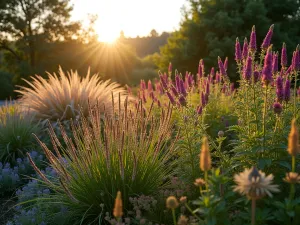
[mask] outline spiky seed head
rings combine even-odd
[[[294,172],[291,172],[287,173],[285,178],[283,180],[288,183],[293,184],[300,183],[300,175],[298,173]]]
[[[267,176],[261,171],[257,170],[256,166],[251,168],[250,169],[246,169],[242,172],[234,176],[234,180],[237,185],[235,186],[234,191],[238,192],[243,195],[245,195],[252,199],[259,199],[267,195],[271,197],[272,197],[272,193],[270,192],[279,192],[278,185],[276,185],[272,184],[273,179],[273,175],[271,174]]]
[[[186,216],[182,215],[181,214],[178,221],[178,225],[187,225],[188,223],[188,218]]]
[[[117,198],[116,196],[115,203],[113,213],[114,217],[117,218],[121,218],[123,215],[123,205],[121,196],[121,192],[119,190],[117,193]]]
[[[172,196],[169,196],[166,201],[166,207],[169,209],[175,209],[179,206],[178,199],[177,201],[176,197]]]
[[[296,125],[296,121],[294,118],[292,121],[291,130],[288,139],[288,152],[291,156],[295,156],[300,152],[299,141],[299,135],[298,130]]]
[[[201,149],[200,160],[200,169],[203,171],[207,171],[211,169],[211,158],[210,154],[208,141],[207,137],[204,137],[203,140]]]

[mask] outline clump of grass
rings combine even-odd
[[[81,114],[87,117],[88,111],[88,104],[93,106],[98,103],[102,108],[102,112],[104,104],[108,113],[112,110],[111,97],[112,92],[116,95],[120,94],[122,103],[126,96],[126,91],[118,84],[109,80],[103,81],[99,76],[95,75],[91,76],[89,72],[87,74],[84,78],[80,77],[77,72],[67,72],[67,75],[61,68],[57,76],[55,73],[53,75],[48,73],[48,80],[40,76],[31,77],[33,81],[32,82],[25,80],[30,87],[22,87],[17,92],[23,95],[21,99],[22,104],[29,108],[32,112],[36,113],[36,118],[44,120],[48,120],[56,122],[58,120],[67,120],[78,117]]]
[[[0,161],[9,162],[14,162],[17,158],[25,155],[27,150],[31,149],[34,145],[35,141],[33,137],[32,133],[39,133],[40,128],[38,123],[34,122],[34,115],[23,109],[17,104],[9,103],[4,106],[0,107]]]
[[[146,112],[141,102],[135,111],[131,111],[127,106],[127,99],[123,108],[119,96],[119,106],[113,108],[115,114],[103,114],[105,119],[101,120],[102,110],[98,107],[89,108],[89,119],[82,118],[77,124],[71,123],[74,140],[69,139],[61,125],[61,129],[66,148],[62,147],[51,127],[50,134],[56,155],[44,144],[40,142],[52,167],[56,170],[59,176],[59,183],[51,182],[33,165],[49,187],[55,192],[55,201],[69,208],[70,218],[74,224],[89,224],[103,219],[106,211],[112,213],[114,199],[118,191],[122,191],[124,211],[128,210],[129,204],[128,200],[130,196],[135,196],[140,194],[151,195],[155,194],[164,183],[166,178],[172,173],[169,161],[174,154],[174,140],[171,145],[169,141],[172,128],[170,121],[172,111],[170,106],[167,111],[163,110],[160,118],[155,118],[151,115],[152,111]]]

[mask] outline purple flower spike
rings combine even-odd
[[[246,37],[244,40],[243,48],[242,53],[243,60],[244,59],[246,59],[248,55],[248,42]]]
[[[172,63],[170,61],[168,69],[169,74],[173,73],[172,72]]]
[[[228,64],[228,57],[226,57],[224,63],[224,67],[227,72]]]
[[[276,90],[277,100],[278,102],[282,102],[284,98],[284,91],[283,84],[283,80],[279,75],[276,80]]]
[[[264,66],[262,70],[262,80],[265,85],[266,86],[267,86],[273,81],[272,74],[272,47],[270,46],[267,51],[267,53],[264,60]]]
[[[275,102],[273,105],[273,107],[274,113],[278,115],[281,114],[282,110],[282,106],[279,102]]]
[[[215,82],[217,83],[220,83],[220,76],[218,71],[216,74]]]
[[[286,70],[285,75],[288,76],[291,72],[292,68],[293,68],[291,64],[290,67]]]
[[[234,83],[231,83],[230,85],[230,89],[231,93],[234,93],[235,90]]]
[[[218,58],[218,64],[220,72],[222,76],[227,76],[225,68],[223,63],[222,62],[221,58],[219,56]]]
[[[243,76],[245,80],[249,81],[251,79],[252,71],[252,58],[250,57],[248,57],[246,63],[246,67],[244,69]]]
[[[300,49],[299,44],[294,52],[292,60],[292,69],[296,71],[300,70],[300,54],[299,47]]]
[[[187,96],[186,88],[185,88],[183,80],[180,78],[179,82],[180,84],[179,88],[179,92],[185,97]]]
[[[210,83],[208,82],[206,82],[206,86],[205,90],[206,94],[209,94],[210,92]]]
[[[192,74],[189,74],[188,81],[190,87],[192,87],[194,83],[194,79]]]
[[[260,72],[256,70],[256,72],[255,70],[253,74],[254,78],[254,81],[255,83],[258,82],[258,81],[260,77]]]
[[[276,53],[273,55],[272,68],[272,72],[274,73],[278,72],[278,53]]]
[[[173,95],[177,97],[179,95],[177,89],[173,86],[172,85],[171,90],[173,94]]]
[[[202,106],[205,106],[206,104],[206,98],[204,92],[202,92],[201,95],[201,102]]]
[[[180,89],[180,79],[179,75],[176,74],[175,79],[175,83],[177,91],[181,90]]]
[[[284,90],[284,99],[287,103],[289,101],[291,96],[290,95],[290,87],[291,85],[290,80],[286,79]]]
[[[255,52],[256,50],[256,38],[255,25],[254,27],[253,25],[252,30],[250,37],[250,41],[249,46],[250,51]]]
[[[202,70],[202,74],[204,75],[205,73],[204,60],[202,59],[201,58],[200,62]]]
[[[236,38],[235,49],[235,59],[238,63],[239,62],[242,60],[242,55],[240,43],[238,38]]]
[[[168,92],[166,92],[167,95],[172,105],[175,105],[176,103],[174,97]]]
[[[203,77],[202,71],[202,67],[199,61],[198,70],[198,74],[200,78]]]
[[[261,46],[261,48],[266,50],[270,46],[271,40],[273,33],[274,25],[275,24],[271,25],[267,34],[265,37]]]
[[[148,83],[148,91],[153,91],[153,88],[151,80],[149,80]]]
[[[144,80],[141,80],[140,83],[140,87],[141,91],[145,90],[146,89],[146,85]]]
[[[210,74],[213,78],[215,75],[215,71],[214,67],[212,67],[210,73]]]
[[[163,75],[160,75],[160,80],[162,85],[164,89],[167,89],[168,87],[168,85]]]
[[[286,45],[287,44],[283,43],[281,54],[281,65],[282,67],[286,67],[287,65],[287,52]]]

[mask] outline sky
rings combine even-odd
[[[72,19],[77,20],[86,21],[88,17],[87,14],[98,14],[98,19],[95,28],[99,36],[99,40],[110,42],[119,37],[120,31],[123,30],[126,37],[147,36],[153,28],[159,33],[166,31],[173,31],[178,28],[181,18],[181,8],[187,2],[184,0],[71,0],[74,7],[72,14]]]

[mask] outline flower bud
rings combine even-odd
[[[203,171],[207,171],[211,169],[211,158],[209,150],[209,146],[207,137],[204,137],[203,140],[201,149],[200,160],[200,169]]]
[[[288,152],[290,155],[295,157],[300,151],[299,142],[299,135],[298,130],[296,125],[296,121],[294,118],[292,121],[291,130],[288,139]]]

